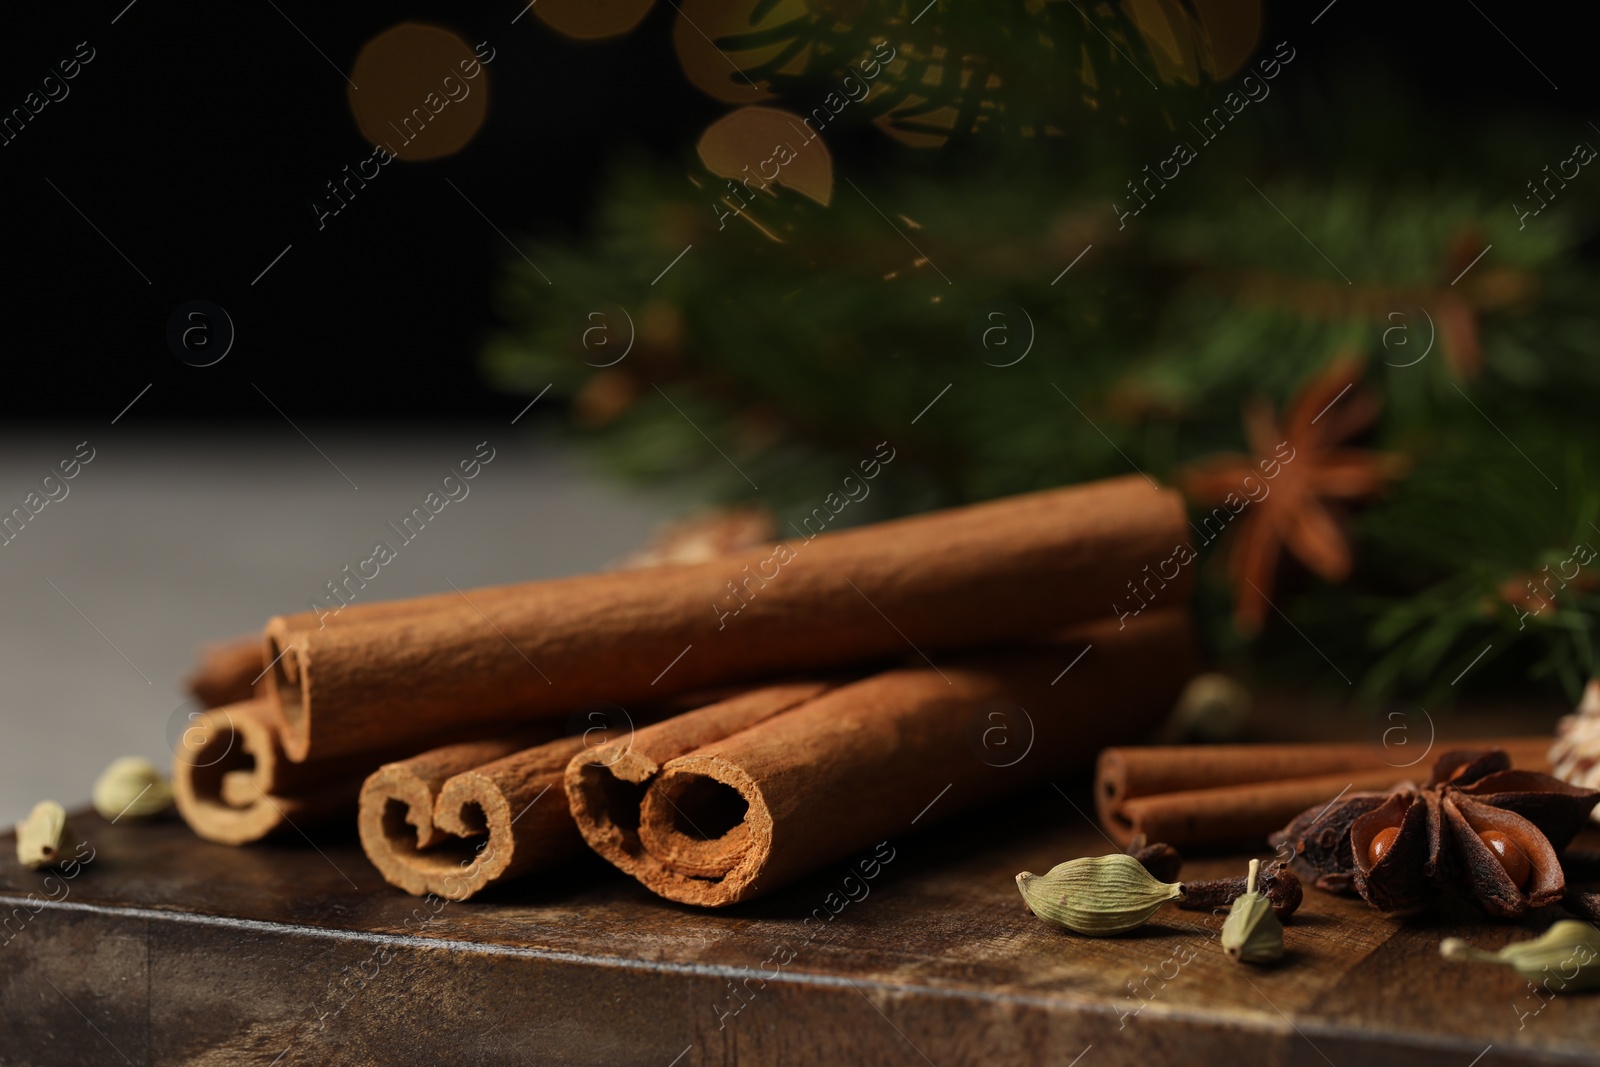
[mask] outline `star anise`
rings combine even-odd
[[[1404,781],[1389,792],[1349,793],[1327,805],[1308,809],[1272,838],[1274,846],[1288,841],[1295,848],[1292,866],[1303,879],[1327,891],[1353,891],[1382,911],[1412,910],[1445,893],[1475,901],[1492,916],[1511,917],[1562,900],[1566,887],[1560,856],[1600,800],[1600,792],[1568,784],[1543,773],[1512,769],[1504,751],[1463,750],[1444,753],[1437,761],[1426,787]]]
[[[1405,456],[1346,447],[1342,443],[1370,427],[1381,407],[1376,395],[1355,386],[1363,371],[1359,360],[1339,357],[1294,399],[1281,424],[1264,400],[1245,408],[1245,433],[1256,458],[1221,454],[1200,461],[1181,471],[1180,482],[1187,496],[1199,505],[1216,507],[1201,523],[1209,532],[1214,515],[1224,527],[1232,514],[1239,514],[1226,562],[1234,586],[1235,624],[1243,633],[1255,634],[1265,619],[1281,549],[1286,549],[1326,581],[1339,582],[1349,576],[1353,563],[1351,549],[1337,517],[1340,504],[1374,496],[1407,468]]]

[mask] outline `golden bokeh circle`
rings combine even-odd
[[[486,63],[494,58],[492,50],[485,48],[482,58],[458,34],[438,26],[405,21],[384,31],[364,44],[352,69],[347,97],[359,131],[371,144],[384,146],[401,160],[422,161],[454,155],[473,139],[486,118],[489,91]]]
[[[570,38],[582,40],[596,40],[625,34],[639,24],[654,5],[654,0],[537,0],[531,10],[540,20],[556,31]]]

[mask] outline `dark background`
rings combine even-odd
[[[687,160],[700,131],[726,108],[688,85],[670,46],[674,7],[661,2],[634,33],[606,42],[580,44],[559,36],[511,2],[493,5],[358,5],[346,8],[285,0],[222,6],[117,0],[111,4],[31,6],[17,12],[0,44],[0,108],[8,112],[84,40],[97,51],[62,101],[49,104],[0,155],[8,259],[2,334],[7,389],[0,391],[0,424],[109,421],[150,382],[129,420],[141,424],[278,419],[262,392],[296,415],[375,421],[447,420],[521,408],[526,399],[497,394],[481,383],[476,354],[497,323],[492,295],[508,244],[445,180],[449,177],[506,236],[580,233],[606,166],[629,149]],[[1341,0],[1318,21],[1314,40],[1302,31],[1315,3],[1269,7],[1264,42],[1294,36],[1315,75],[1295,80],[1296,107],[1317,111],[1321,92],[1354,68],[1381,71],[1451,117],[1464,133],[1496,112],[1525,109],[1584,117],[1591,98],[1581,83],[1593,61],[1589,35],[1526,23],[1527,7],[1498,2],[1405,6]],[[406,19],[433,22],[494,47],[489,118],[473,142],[454,157],[425,163],[394,162],[320,232],[309,204],[329,180],[370,153],[348,110],[344,77],[363,42]],[[230,355],[215,367],[193,368],[179,361],[165,345],[166,321],[179,303],[205,299],[227,308],[238,334]],[[1484,17],[1521,30],[1513,36],[1564,90],[1553,90]],[[251,282],[289,243],[293,248],[253,287]]]

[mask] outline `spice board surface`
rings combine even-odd
[[[1361,902],[1311,890],[1286,930],[1287,958],[1276,968],[1254,968],[1227,960],[1216,942],[1221,918],[1166,906],[1149,925],[1121,938],[1087,939],[1044,924],[1026,911],[1012,877],[1112,848],[1086,819],[1087,797],[1048,788],[941,826],[911,831],[769,897],[713,913],[666,903],[595,859],[464,904],[410,897],[383,884],[351,838],[230,849],[198,840],[176,821],[112,825],[87,812],[73,818],[88,846],[70,871],[47,875],[18,866],[10,834],[0,841],[0,1064],[548,1064],[915,1064],[1030,1063],[1107,1067],[1125,1064],[1546,1064],[1593,1062],[1600,1045],[1600,1001],[1581,995],[1537,995],[1510,969],[1443,962],[1437,942],[1450,935],[1493,949],[1548,925],[1550,913],[1522,928],[1471,921],[1383,918]],[[1185,879],[1240,874],[1244,856],[1190,859]]]

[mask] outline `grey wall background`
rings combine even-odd
[[[669,499],[623,494],[573,459],[508,423],[514,407],[501,422],[407,431],[335,432],[302,422],[315,447],[288,424],[239,432],[201,426],[163,434],[139,431],[128,424],[75,430],[54,429],[0,439],[0,513],[8,513],[86,438],[95,453],[60,500],[46,505],[0,554],[0,825],[17,821],[41,798],[83,804],[99,771],[118,755],[140,754],[165,765],[167,721],[184,702],[181,684],[200,642],[257,631],[270,614],[300,609],[346,566],[366,558],[381,538],[399,550],[362,594],[381,599],[578,572],[600,567],[644,541],[672,509]],[[388,530],[485,439],[496,452],[462,499],[446,506],[416,539],[403,547]]]

